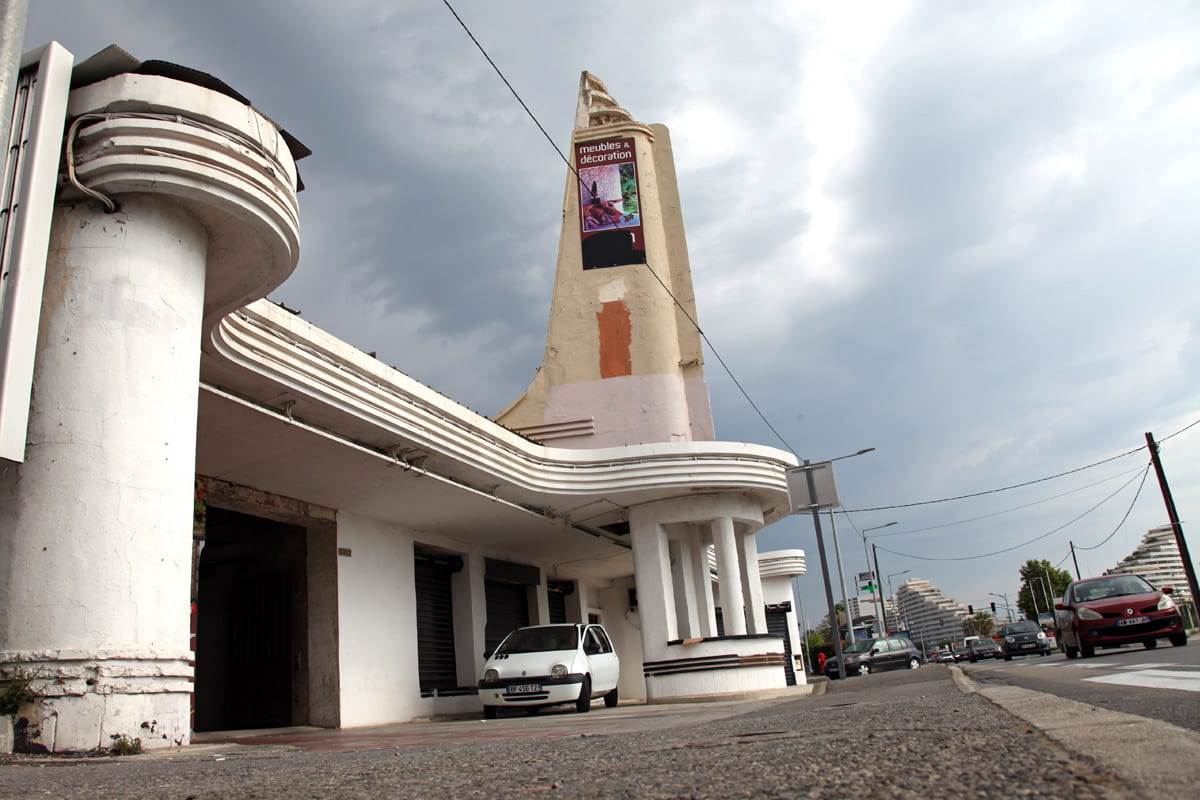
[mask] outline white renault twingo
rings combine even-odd
[[[615,707],[618,702],[619,661],[604,627],[597,624],[559,624],[519,628],[511,632],[487,660],[479,684],[479,697],[483,704],[485,718],[494,719],[500,707],[521,708],[535,714],[545,706],[574,702],[577,712],[587,712],[593,699],[603,697],[606,707]]]

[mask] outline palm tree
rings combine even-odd
[[[991,614],[987,612],[980,611],[969,617],[963,621],[963,627],[964,635],[971,636],[969,635],[985,636],[989,635],[995,627],[995,621]]]

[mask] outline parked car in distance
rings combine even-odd
[[[988,638],[980,638],[971,641],[968,646],[967,654],[969,662],[974,663],[981,659],[1000,657],[1000,649],[995,640]]]
[[[478,686],[485,718],[494,720],[500,708],[522,708],[533,714],[548,706],[570,703],[581,713],[589,711],[593,698],[602,697],[608,708],[618,704],[619,659],[604,628],[597,624],[559,624],[519,628],[511,632],[487,659]]]
[[[1175,646],[1184,646],[1188,641],[1180,613],[1171,595],[1172,587],[1155,588],[1140,576],[1128,574],[1115,574],[1079,580],[1068,585],[1062,601],[1054,606],[1058,642],[1068,659],[1093,657],[1096,649],[1140,642],[1147,649],[1156,648],[1159,639],[1166,638]]]
[[[952,657],[954,662],[962,661],[967,659],[969,654],[968,648],[965,646],[956,645],[951,649]]]
[[[999,631],[1002,641],[1003,658],[1007,661],[1011,661],[1014,656],[1035,655],[1048,656],[1051,650],[1048,638],[1038,623],[1031,620],[1022,620],[1004,625]]]
[[[872,672],[896,669],[918,669],[922,663],[921,653],[906,637],[889,637],[883,638],[857,640],[845,647],[842,652],[846,660],[845,672],[847,676],[854,675],[866,675]],[[836,657],[827,660],[824,669],[825,675],[831,679],[838,679],[838,661]]]

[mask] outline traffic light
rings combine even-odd
[[[968,609],[969,615],[974,615],[975,611],[974,613],[973,605],[968,604]]]
[[[990,603],[992,613],[995,614],[996,612],[996,605],[995,601]]]

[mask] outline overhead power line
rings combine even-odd
[[[1131,455],[1146,448],[1146,444],[1096,462],[1052,475],[1032,480],[988,490],[938,499],[875,507],[841,510],[844,514],[908,508],[942,503],[988,495],[1045,482],[1076,473]]]
[[[928,561],[960,561],[981,559],[1013,551],[1046,538],[1068,527],[1097,509],[1137,479],[1136,475],[1091,507],[1074,518],[1045,533],[1015,545],[995,551],[975,555],[950,557],[922,556],[896,551],[881,546],[877,549],[896,555],[917,560]],[[1149,470],[1151,466],[1147,465],[1142,473],[1142,481],[1135,496],[1118,527],[1124,523],[1139,495]]]
[[[648,261],[645,265],[674,303],[696,330],[738,390],[767,427],[791,454],[798,456],[795,450],[770,421],[749,394],[712,342],[689,312],[654,269]],[[442,2],[452,15],[548,142],[558,156],[582,185],[582,180],[576,168],[558,146],[495,62],[448,0]]]

